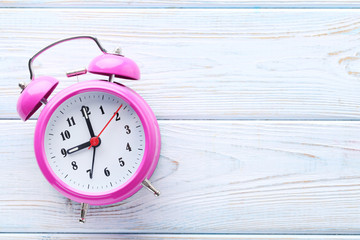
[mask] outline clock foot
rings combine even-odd
[[[86,203],[81,203],[81,215],[79,219],[79,223],[85,223],[86,219],[85,221],[85,218],[88,208],[88,204]]]
[[[154,193],[155,196],[159,196],[160,195],[160,191],[157,190],[151,183],[148,179],[146,179],[142,182],[142,186],[146,188],[153,193]]]

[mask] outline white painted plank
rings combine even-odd
[[[120,239],[127,239],[131,240],[136,239],[142,239],[146,240],[155,239],[159,240],[164,239],[171,239],[186,240],[193,239],[200,240],[215,239],[220,240],[237,239],[241,240],[245,239],[252,240],[264,240],[268,239],[289,240],[343,240],[359,240],[360,237],[356,235],[342,235],[338,236],[334,235],[234,235],[228,234],[224,235],[214,234],[210,235],[210,234],[145,234],[49,234],[43,233],[45,234],[0,234],[0,239],[12,240],[23,239],[25,238],[30,240],[35,239],[58,240],[71,240],[75,239],[80,240],[85,239],[83,240],[94,239],[94,240],[101,239],[111,240]]]
[[[360,90],[359,57],[360,47],[358,40],[360,10],[223,10],[209,9],[205,10],[141,9],[134,10],[114,9],[0,9],[0,73],[0,86],[2,97],[0,104],[0,116],[4,118],[17,118],[14,103],[20,93],[16,83],[28,79],[27,64],[28,58],[41,48],[58,39],[74,35],[93,34],[101,40],[107,49],[111,50],[118,45],[122,45],[125,54],[139,63],[142,73],[142,80],[137,82],[124,80],[122,82],[139,92],[151,105],[159,119],[360,119]],[[52,75],[61,79],[59,90],[74,83],[76,79],[65,79],[64,75],[66,71],[86,65],[98,52],[93,44],[81,41],[59,47],[39,58],[35,65],[35,73]]]
[[[101,2],[93,0],[73,0],[69,1],[53,0],[52,1],[36,0],[23,1],[19,0],[15,0],[13,1],[6,1],[1,3],[0,7],[22,8],[27,7],[56,8],[60,7],[63,8],[127,8],[197,8],[267,8],[271,7],[276,8],[342,8],[347,7],[349,8],[360,7],[360,2],[357,0],[348,1],[332,0],[318,0],[314,1],[308,0],[291,0],[287,1],[281,0],[255,0],[251,1],[241,0],[221,0],[223,1],[215,0],[208,0],[204,1],[194,0],[180,1],[158,0],[148,0],[126,1],[106,0]]]
[[[79,212],[79,204],[68,200],[52,189],[42,176],[34,159],[32,140],[34,122],[4,121],[0,122],[0,133],[3,137],[0,146],[0,232],[43,232],[142,233],[256,233],[355,234],[359,232],[360,210],[359,204],[360,198],[360,122],[352,121],[160,121],[162,140],[162,149],[160,162],[152,180],[162,193],[157,199],[144,189],[129,199],[117,204],[106,206],[91,207],[88,214],[88,221],[84,226],[76,223]]]

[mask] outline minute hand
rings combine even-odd
[[[83,115],[83,116],[85,119],[87,126],[89,130],[90,134],[91,137],[95,137],[95,135],[90,121],[87,111],[87,107],[83,106],[82,105],[81,111]]]

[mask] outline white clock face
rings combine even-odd
[[[118,187],[125,183],[136,171],[140,165],[143,158],[145,146],[145,136],[143,126],[137,114],[131,106],[120,98],[114,95],[108,93],[92,91],[78,94],[64,101],[54,112],[47,124],[44,137],[44,146],[47,159],[54,173],[64,182],[68,185],[78,190],[91,193],[99,193],[108,191]]]

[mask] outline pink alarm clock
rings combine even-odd
[[[81,203],[81,215],[79,221],[84,223],[88,205],[104,205],[118,202],[135,194],[141,187],[145,187],[158,196],[159,192],[148,180],[154,172],[159,159],[161,143],[158,123],[154,114],[149,106],[139,94],[124,85],[114,82],[114,77],[132,80],[138,80],[140,76],[139,68],[134,61],[121,55],[118,50],[113,53],[107,53],[96,38],[89,36],[78,36],[58,41],[42,49],[29,60],[29,69],[31,82],[27,85],[20,83],[22,91],[17,103],[17,110],[22,120],[27,121],[39,108],[44,105],[37,122],[35,131],[34,142],[35,155],[39,166],[43,174],[50,184],[63,195],[73,200]],[[48,49],[60,43],[75,39],[92,39],[102,51],[101,55],[92,60],[88,68],[67,73],[68,77],[89,73],[108,76],[109,80],[94,80],[77,83],[59,92],[49,100],[47,100],[58,84],[58,80],[49,76],[33,77],[32,64],[35,58]]]

